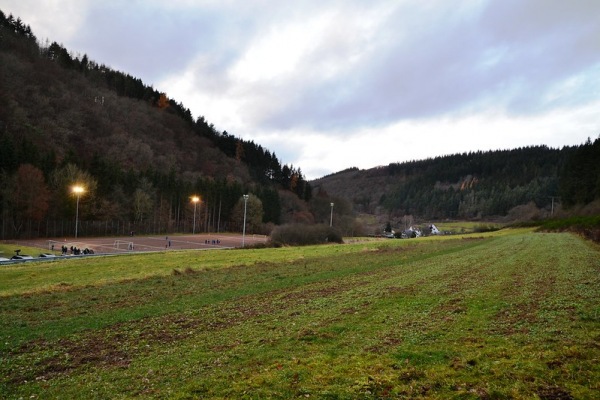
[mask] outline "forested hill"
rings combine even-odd
[[[19,19],[0,12],[0,171],[2,175],[0,201],[3,235],[8,231],[23,232],[24,225],[39,224],[43,221],[72,218],[74,205],[68,198],[68,185],[78,181],[89,189],[81,205],[87,219],[132,221],[141,224],[150,220],[159,221],[164,226],[179,226],[187,215],[190,194],[201,195],[205,214],[204,225],[217,223],[216,208],[221,227],[231,220],[233,208],[243,193],[252,193],[262,202],[262,223],[281,223],[281,208],[289,209],[292,205],[282,204],[281,193],[294,194],[303,201],[310,199],[311,189],[300,170],[279,161],[274,153],[251,141],[246,141],[224,132],[219,132],[203,117],[193,120],[191,113],[180,103],[134,77],[91,60],[85,55],[74,55],[57,42],[40,44],[29,26]]]
[[[356,210],[369,213],[387,213],[393,215],[414,215],[428,219],[506,216],[511,210],[526,205],[533,205],[537,208],[551,211],[553,203],[569,207],[579,204],[587,204],[600,197],[600,138],[578,146],[553,149],[544,146],[498,151],[464,153],[417,161],[391,164],[387,166],[364,170],[353,168],[311,182],[316,193],[325,192],[329,195],[351,199]]]

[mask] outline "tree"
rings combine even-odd
[[[402,218],[402,222],[404,226],[404,230],[406,230],[411,227],[414,223],[414,219],[412,215],[404,215]]]
[[[154,206],[154,188],[151,182],[146,178],[142,178],[136,189],[133,194],[132,205],[133,214],[133,218],[135,222],[140,222],[151,213]]]
[[[600,167],[598,161],[600,158],[600,136],[592,143],[589,138],[585,143],[574,151],[566,162],[560,178],[560,187],[563,203],[568,207],[577,204],[586,204],[600,197]]]
[[[52,212],[58,217],[69,217],[74,214],[76,205],[74,201],[74,195],[72,191],[73,185],[79,185],[83,187],[86,195],[81,197],[81,201],[79,205],[80,211],[88,207],[87,204],[92,204],[95,199],[98,184],[95,178],[87,172],[82,170],[74,164],[68,164],[63,167],[54,171],[51,175],[50,180],[50,186],[53,196]],[[87,211],[89,216],[89,210],[85,210]]]
[[[24,164],[20,166],[15,174],[7,179],[3,179],[2,193],[5,203],[3,208],[7,214],[11,216],[12,223],[15,234],[19,234],[23,226],[26,221],[34,221],[39,222],[45,217],[49,207],[50,194],[45,181],[42,171],[35,167],[29,164]]]
[[[18,156],[15,143],[12,138],[8,135],[3,135],[0,139],[0,169],[9,172],[14,172],[18,167]]]
[[[137,188],[133,194],[132,207],[133,205],[134,221],[136,222],[141,222],[152,210],[153,206],[153,202],[151,196],[141,188]]]
[[[283,188],[288,189],[291,177],[291,170],[289,166],[285,164],[282,168],[281,173],[281,181],[279,182]]]
[[[163,109],[169,107],[169,100],[165,93],[160,93],[159,100],[158,98],[157,104],[158,108]]]
[[[244,159],[245,155],[245,153],[243,143],[241,140],[238,140],[236,144],[236,150],[235,157],[238,162],[240,162]]]
[[[276,224],[280,224],[281,210],[281,204],[279,195],[276,189],[269,188],[263,188],[256,194],[261,200],[263,204],[264,215],[263,216],[263,222],[268,223],[270,222]]]
[[[388,221],[384,229],[384,232],[389,233],[393,232],[392,231],[392,226],[390,221]]]
[[[263,218],[263,205],[261,200],[256,196],[250,193],[246,203],[246,232],[259,232],[261,227]],[[240,231],[243,227],[245,199],[241,197],[236,204],[232,213],[232,222],[239,227]]]

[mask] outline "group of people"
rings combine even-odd
[[[220,240],[218,239],[213,239],[212,241],[207,239],[206,241],[205,239],[205,244],[211,244],[212,242],[212,245],[219,244],[220,244]]]
[[[62,255],[66,255],[69,254],[69,250],[71,255],[82,255],[82,254],[86,255],[90,254],[94,254],[94,251],[90,249],[86,248],[82,250],[74,246],[70,246],[70,248],[65,245],[64,244],[61,248]]]

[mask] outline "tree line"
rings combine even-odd
[[[507,215],[513,208],[530,203],[538,208],[550,210],[554,203],[560,203],[566,208],[589,203],[600,198],[600,137],[592,143],[590,139],[580,146],[568,146],[561,149],[552,149],[545,146],[534,146],[510,150],[464,153],[411,162],[389,164],[382,173],[398,177],[401,182],[391,191],[382,196],[380,203],[391,213],[420,216],[430,219],[455,218],[481,218]]]
[[[560,176],[560,192],[563,203],[568,207],[590,203],[600,198],[600,136],[592,142],[589,138],[584,144],[573,149],[572,154],[567,160]]]

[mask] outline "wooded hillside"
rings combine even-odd
[[[102,234],[107,231],[107,220],[120,232],[169,232],[190,230],[192,204],[189,196],[200,195],[199,225],[202,230],[236,229],[241,222],[235,220],[242,193],[253,193],[262,224],[277,224],[294,219],[294,213],[305,208],[301,203],[311,198],[311,189],[300,170],[280,162],[274,153],[251,141],[243,140],[225,132],[218,132],[203,116],[193,120],[191,113],[181,104],[129,74],[117,71],[91,60],[85,55],[74,55],[56,42],[40,44],[29,26],[19,19],[0,12],[0,216],[2,220],[0,237],[51,235],[69,235],[73,230],[76,201],[70,189],[75,183],[86,187],[80,205],[82,218],[90,224],[81,234]],[[260,230],[261,226],[251,226],[252,230]]]
[[[353,168],[313,181],[313,186],[317,193],[323,191],[333,195],[351,199],[356,210],[360,212],[394,215],[412,215],[432,220],[451,218],[486,218],[502,216],[519,211],[519,207],[546,211],[545,215],[549,215],[560,205],[567,208],[590,203],[600,197],[600,137],[593,142],[589,141],[579,146],[553,149],[543,146],[497,151],[463,153],[418,161],[391,164],[387,166],[364,170]]]

